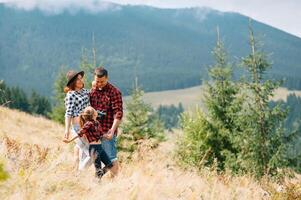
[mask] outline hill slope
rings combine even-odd
[[[213,61],[210,54],[216,39],[216,29],[218,25],[233,62],[248,52],[248,17],[235,13],[221,12],[207,8],[175,9],[161,9],[144,6],[127,6],[113,5],[111,9],[96,13],[89,13],[84,11],[70,12],[66,11],[55,15],[45,14],[37,10],[28,11],[13,9],[0,4],[0,79],[7,81],[9,85],[18,85],[27,90],[36,89],[40,93],[50,97],[54,80],[61,65],[67,65],[73,68],[78,68],[83,47],[91,50],[92,36],[94,32],[98,58],[97,62],[108,67],[112,81],[120,87],[125,94],[132,85],[134,74],[138,74],[140,82],[146,91],[153,91],[184,88],[200,84],[200,77],[206,75],[206,67]],[[280,76],[301,78],[300,58],[301,48],[301,39],[254,20],[253,24],[256,34],[260,35],[266,46],[267,51],[272,53],[271,58],[274,62],[274,67],[271,73]]]
[[[145,93],[143,99],[144,97],[145,102],[150,104],[154,107],[156,108],[161,105],[177,105],[180,103],[182,103],[185,109],[194,109],[196,105],[198,105],[202,106],[203,95],[204,89],[202,86],[194,86],[196,87],[192,87],[183,89],[172,90],[153,92],[149,92]],[[275,100],[273,101],[282,100],[286,101],[288,95],[293,94],[297,94],[295,95],[301,97],[301,91],[299,90],[289,90],[286,88],[281,87],[276,90],[275,89],[274,97],[271,99]],[[130,98],[129,96],[125,96],[125,101],[129,100]]]
[[[247,176],[234,178],[226,175],[217,175],[213,172],[207,171],[198,174],[192,170],[188,171],[184,171],[177,166],[171,156],[174,148],[174,135],[156,149],[149,148],[146,143],[140,148],[138,153],[134,156],[134,160],[129,162],[122,161],[121,165],[122,169],[118,177],[112,180],[106,175],[99,184],[93,177],[93,166],[84,173],[77,174],[73,171],[72,162],[72,150],[73,144],[67,145],[63,144],[60,140],[63,132],[63,127],[45,119],[35,117],[16,111],[0,107],[0,116],[1,126],[0,132],[1,150],[6,167],[10,174],[11,178],[0,187],[0,196],[5,199],[88,199],[92,198],[101,199],[238,199],[260,199],[267,195],[262,186]]]

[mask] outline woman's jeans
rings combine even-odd
[[[78,147],[79,149],[79,165],[78,169],[80,170],[84,170],[83,169],[91,164],[91,162],[89,162],[91,159],[89,152],[89,145],[88,140],[87,142],[84,138],[80,138],[75,139],[77,149]],[[77,124],[73,124],[71,128],[72,137],[78,135],[78,131],[80,130],[80,126]]]

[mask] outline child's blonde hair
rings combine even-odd
[[[92,87],[93,89],[97,87],[95,79],[93,82],[92,80]]]
[[[94,115],[96,114],[96,110],[93,107],[89,106],[88,107],[87,106],[81,114],[80,114],[79,118],[80,118],[79,122],[80,124],[81,129],[87,121],[94,121]]]

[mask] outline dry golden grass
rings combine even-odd
[[[151,106],[157,107],[160,105],[173,105],[171,104],[177,105],[181,102],[183,105],[185,109],[194,108],[196,104],[200,104],[200,100],[202,97],[202,90],[203,90],[201,86],[197,86],[193,87],[184,89],[170,90],[155,92],[151,92],[145,93],[144,97],[142,98],[148,103],[153,105]],[[128,100],[129,97],[126,97],[125,100]]]
[[[0,137],[8,136],[26,143],[32,144],[36,144],[47,147],[47,146],[56,147],[61,146],[61,137],[64,132],[64,128],[60,125],[49,120],[46,120],[42,117],[35,117],[22,112],[12,111],[2,107],[0,107]]]
[[[286,101],[287,96],[291,94],[295,94],[296,96],[301,97],[301,91],[297,90],[289,90],[286,88],[278,88],[275,92],[275,97],[274,95],[273,100],[282,100]]]
[[[73,159],[72,154],[73,144],[64,145],[60,140],[63,133],[63,127],[48,120],[38,117],[34,117],[24,113],[0,107],[0,134],[1,154],[6,170],[10,173],[10,178],[0,185],[0,199],[52,199],[56,200],[69,199],[163,199],[255,199],[266,199],[273,198],[278,199],[284,195],[290,190],[285,189],[282,193],[277,191],[278,186],[272,183],[268,183],[270,194],[264,190],[264,186],[260,183],[247,176],[239,177],[232,177],[228,175],[219,175],[209,170],[204,170],[200,173],[180,169],[172,158],[174,146],[174,135],[170,135],[167,141],[160,144],[158,148],[154,149],[146,142],[142,143],[137,153],[133,157],[133,161],[121,161],[121,172],[113,181],[107,174],[99,183],[94,177],[94,170],[92,166],[84,172],[78,173],[73,170]],[[290,181],[287,183],[295,186],[289,186],[289,189],[299,186]],[[300,177],[293,181],[301,181]]]

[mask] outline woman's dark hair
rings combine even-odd
[[[69,93],[67,92],[71,91],[75,90],[76,82],[78,74],[75,79],[74,77],[74,79],[68,86],[64,87],[64,93]],[[84,84],[83,82],[83,86],[84,88]]]

